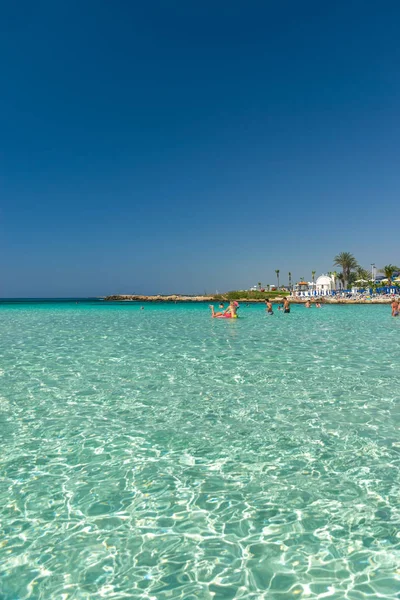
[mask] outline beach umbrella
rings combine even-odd
[[[364,279],[359,279],[358,281],[357,279],[355,283],[366,283],[369,281]]]

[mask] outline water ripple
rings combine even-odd
[[[233,322],[213,322],[204,306],[146,306],[145,312],[134,306],[1,307],[0,377],[0,426],[3,444],[0,459],[0,596],[2,600],[59,598],[63,600],[140,598],[149,600],[330,598],[355,600],[400,597],[399,394],[400,323],[389,317],[387,307],[325,307],[319,311],[295,307],[291,314],[266,318],[261,307],[242,308],[243,319]]]

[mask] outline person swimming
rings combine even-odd
[[[307,308],[310,308],[311,307],[311,303],[310,300],[307,300],[305,304],[306,309]]]
[[[239,303],[236,301],[232,300],[227,308],[224,312],[215,312],[214,306],[213,305],[209,305],[211,312],[212,318],[238,318],[237,311],[239,307]]]
[[[268,316],[269,315],[274,315],[271,301],[270,302],[269,298],[266,298],[265,303],[267,308],[266,308]]]

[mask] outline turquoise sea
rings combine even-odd
[[[324,598],[358,600],[400,597],[400,319],[391,318],[389,306],[325,306],[320,310],[294,306],[290,315],[267,316],[262,306],[241,307],[239,320],[211,320],[207,305],[133,304],[31,302],[0,304],[0,600],[45,599],[76,600],[109,599],[184,600]]]

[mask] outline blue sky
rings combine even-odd
[[[0,241],[1,263],[0,296],[79,296],[117,293],[200,292],[248,287],[260,281],[273,284],[278,267],[284,284],[288,270],[297,278],[331,270],[333,256],[341,251],[352,251],[363,265],[400,263],[397,231],[399,222],[400,46],[398,42],[400,3],[359,1],[333,2],[212,2],[100,0],[59,2],[48,1],[11,3],[0,0],[1,93],[0,98]]]

